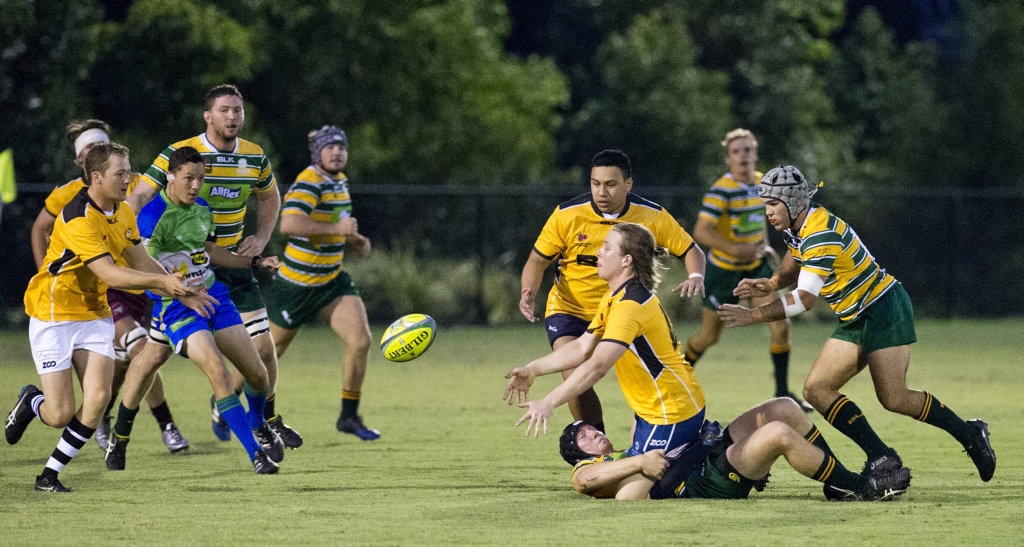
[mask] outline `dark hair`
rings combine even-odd
[[[631,178],[631,163],[630,159],[626,153],[620,150],[614,149],[607,149],[599,152],[594,156],[591,163],[591,167],[601,167],[610,166],[619,168],[623,175],[624,180]]]
[[[627,222],[615,225],[611,230],[621,235],[620,251],[624,256],[628,255],[633,258],[632,263],[634,276],[641,285],[652,291],[656,289],[661,280],[661,275],[659,270],[663,269],[660,258],[668,253],[663,247],[657,246],[653,233],[647,228],[641,225]]]
[[[579,461],[593,457],[594,455],[585,452],[579,448],[577,441],[577,437],[580,430],[584,424],[580,419],[566,426],[562,433],[559,440],[559,447],[560,453],[564,460],[571,465],[576,465]]]
[[[168,173],[176,172],[182,165],[189,163],[205,163],[202,155],[194,148],[190,146],[184,146],[174,150],[171,154],[168,160]]]
[[[85,158],[84,167],[85,176],[83,180],[87,186],[92,183],[91,173],[96,172],[104,172],[109,165],[110,156],[123,156],[127,158],[129,155],[129,149],[122,145],[115,143],[98,143],[91,147],[87,153]]]
[[[243,96],[237,87],[232,84],[221,84],[210,89],[205,96],[205,110],[210,111],[217,99],[223,96],[235,96],[242,100],[243,100]]]

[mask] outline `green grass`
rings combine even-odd
[[[699,501],[621,502],[589,499],[570,490],[568,466],[557,456],[557,434],[570,417],[565,407],[556,410],[553,432],[539,440],[525,437],[513,424],[522,412],[501,402],[505,371],[547,351],[543,331],[538,325],[503,328],[443,328],[430,351],[415,361],[395,365],[373,351],[361,409],[367,424],[383,431],[381,440],[369,444],[334,430],[340,399],[340,344],[327,329],[303,331],[281,363],[278,410],[307,440],[301,449],[287,452],[280,476],[256,477],[238,441],[218,443],[209,429],[208,384],[193,364],[176,356],[163,368],[170,402],[180,428],[193,445],[188,455],[169,455],[148,412],[139,413],[125,472],[107,472],[99,449],[92,440],[61,474],[72,495],[35,493],[31,487],[60,433],[35,421],[17,446],[0,445],[0,527],[4,544],[202,544],[256,542],[263,544],[570,544],[624,542],[639,544],[1019,544],[1024,534],[1024,425],[1020,394],[1024,378],[1019,320],[920,322],[912,356],[910,386],[929,390],[965,418],[981,417],[988,421],[999,460],[994,480],[983,484],[962,448],[942,431],[883,410],[874,398],[868,374],[856,377],[844,391],[859,403],[881,436],[897,448],[914,477],[910,491],[895,503],[825,503],[820,484],[798,475],[782,461],[775,464],[768,490],[745,501]],[[709,401],[709,416],[724,421],[772,394],[764,329],[729,330],[697,367]],[[21,385],[36,381],[25,333],[0,332],[0,412],[6,415]],[[832,325],[804,322],[794,325],[791,382],[797,388]],[[612,440],[626,444],[631,416],[612,377],[599,385]],[[864,455],[818,416],[815,420],[847,467],[860,468]],[[552,378],[538,379],[537,396],[556,384]],[[680,337],[687,337],[697,326],[679,323]]]

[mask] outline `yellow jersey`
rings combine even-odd
[[[684,358],[671,321],[663,309],[656,294],[645,288],[634,278],[612,291],[608,291],[599,305],[599,310],[588,327],[589,332],[599,337],[602,342],[609,341],[623,345],[628,349],[614,364],[620,387],[629,406],[638,416],[650,424],[663,425],[682,422],[697,415],[705,406],[705,395],[692,367]]]
[[[85,187],[62,209],[57,217],[44,261],[39,271],[30,281],[24,295],[25,310],[29,316],[46,322],[91,320],[112,316],[106,297],[107,285],[89,269],[88,263],[109,255],[118,266],[129,267],[124,255],[125,249],[141,242],[133,210],[122,202],[118,202],[111,213],[104,212],[89,197]]]
[[[590,321],[609,285],[597,276],[597,252],[613,226],[625,222],[640,224],[651,230],[658,246],[665,247],[672,255],[682,258],[694,244],[692,237],[671,215],[663,206],[629,193],[624,211],[614,218],[606,218],[593,202],[589,193],[559,205],[549,217],[534,245],[534,251],[544,258],[557,261],[554,284],[548,296],[544,314],[548,316],[559,313],[572,315]]]

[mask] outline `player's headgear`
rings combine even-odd
[[[788,165],[773,168],[763,176],[760,183],[757,187],[759,197],[776,199],[786,204],[790,214],[791,219],[795,219],[801,211],[809,207],[811,198],[816,193],[818,186],[811,184],[795,166]]]
[[[347,137],[344,131],[335,126],[329,125],[325,125],[317,130],[312,132],[308,135],[312,162],[314,165],[320,163],[321,152],[327,146],[331,144],[338,144],[347,145]]]
[[[560,453],[564,460],[571,465],[576,465],[579,461],[593,457],[594,455],[585,452],[578,447],[577,438],[580,429],[584,424],[582,420],[577,420],[567,426],[563,431],[559,440],[559,445]]]

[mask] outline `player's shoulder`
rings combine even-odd
[[[78,192],[74,194],[61,210],[60,216],[65,224],[69,223],[74,219],[87,217],[90,205],[92,201],[88,195],[86,187],[83,185]]]
[[[213,151],[207,144],[203,138],[203,135],[196,135],[173,143],[166,148],[167,154],[169,157],[171,151],[187,146],[194,148],[201,153],[206,152],[211,152]]]
[[[659,213],[666,210],[663,206],[654,201],[631,192],[627,196],[627,201],[630,208],[638,208],[641,210],[648,210]]]
[[[147,203],[138,214],[136,220],[139,230],[143,237],[151,237],[155,230],[157,225],[167,209],[167,202],[164,198],[161,192]]]
[[[633,278],[622,287],[620,301],[627,301],[636,302],[640,304],[644,304],[654,297],[654,292],[645,287],[634,278]]]
[[[264,149],[259,145],[246,139],[238,138],[238,142],[236,150],[236,153],[247,155],[264,155]]]
[[[556,207],[556,211],[568,211],[580,208],[581,207],[589,207],[591,203],[591,195],[588,193],[584,193],[569,199],[561,203]]]

